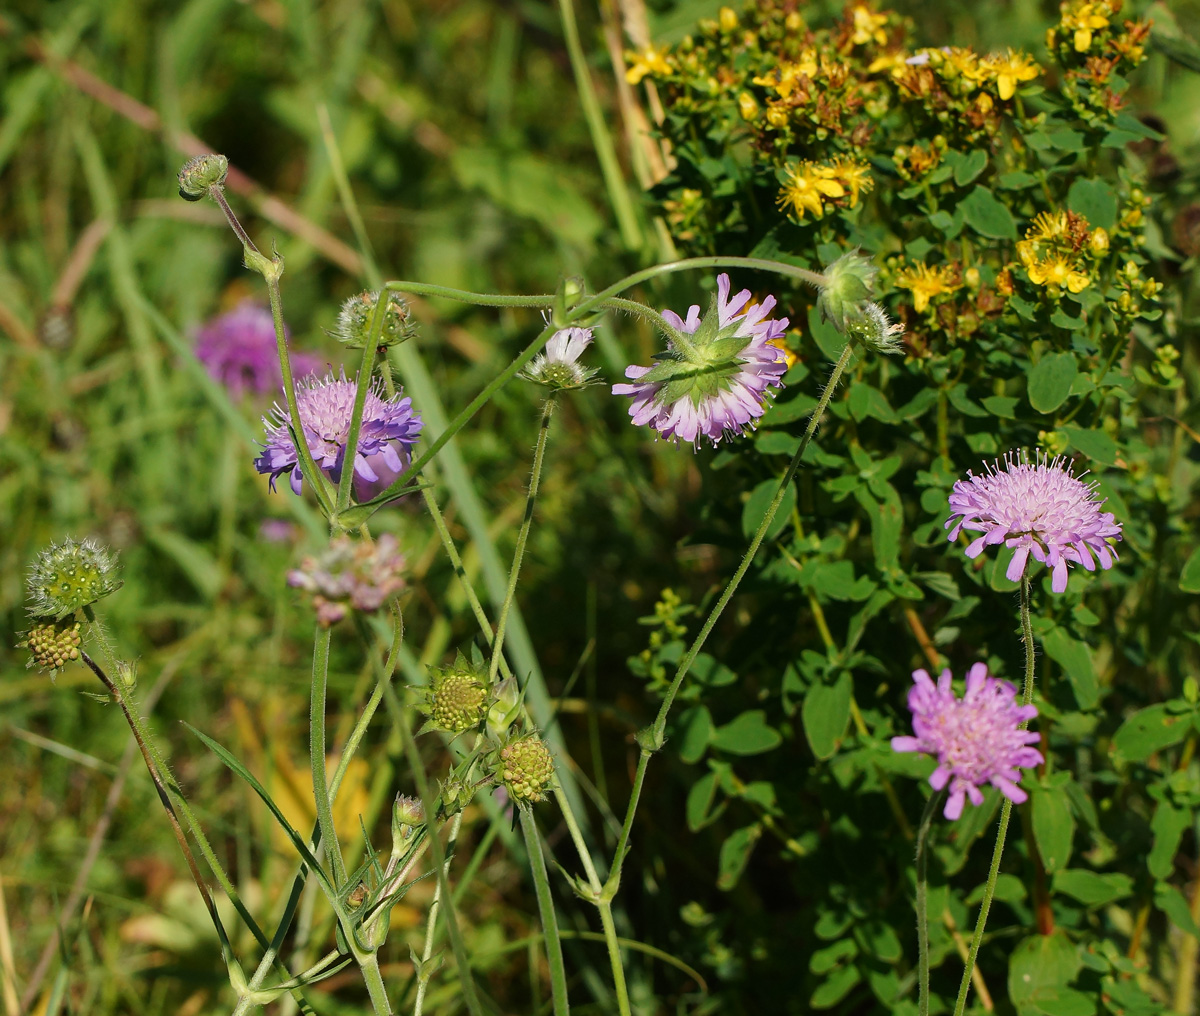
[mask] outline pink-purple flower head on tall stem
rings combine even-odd
[[[410,399],[397,394],[385,399],[377,384],[367,392],[357,448],[353,458],[357,494],[360,489],[358,480],[372,485],[381,479],[378,469],[388,469],[394,476],[400,474],[411,460],[411,449],[419,437],[423,424],[419,416],[413,412]],[[337,378],[331,372],[319,379],[314,374],[296,383],[296,398],[302,432],[317,466],[338,483],[345,456],[357,383],[346,379],[344,372]],[[254,462],[259,473],[269,473],[271,489],[279,475],[290,470],[290,486],[297,495],[302,490],[302,474],[288,425],[291,421],[288,411],[276,403],[272,419],[262,418],[267,430],[264,452]]]
[[[1020,770],[1042,763],[1042,753],[1029,746],[1039,740],[1039,736],[1023,728],[1025,723],[1037,715],[1036,707],[1018,705],[1014,685],[990,676],[984,663],[974,663],[967,675],[965,695],[960,700],[953,691],[951,671],[943,669],[936,686],[925,669],[913,671],[914,684],[907,697],[915,736],[895,736],[890,743],[896,752],[920,752],[936,757],[938,764],[928,781],[938,792],[949,785],[949,795],[943,812],[946,818],[954,821],[962,814],[965,798],[978,807],[984,800],[979,787],[989,783],[1016,804],[1024,802],[1028,795],[1017,785],[1021,777]]]
[[[780,388],[787,365],[784,351],[770,342],[783,336],[789,319],[768,317],[776,302],[772,295],[759,304],[751,304],[749,289],[730,297],[730,279],[725,273],[718,276],[718,294],[702,320],[698,304],[691,307],[685,320],[669,309],[661,315],[676,335],[668,337],[668,350],[656,355],[657,364],[652,367],[630,365],[624,373],[634,383],[613,385],[613,394],[633,397],[629,413],[635,425],[648,425],[665,437],[695,445],[704,437],[715,445],[727,435],[740,435],[765,412],[765,404],[774,394],[770,388]]]
[[[393,534],[383,534],[374,544],[342,535],[334,538],[320,554],[304,557],[300,567],[289,572],[286,579],[290,586],[304,590],[311,594],[318,621],[322,627],[328,627],[340,620],[351,610],[370,612],[378,610],[404,587],[403,575],[405,559]]]
[[[1016,550],[1005,574],[1011,582],[1021,579],[1030,556],[1052,569],[1052,591],[1059,594],[1066,590],[1069,564],[1081,564],[1087,572],[1095,570],[1097,560],[1103,569],[1111,568],[1117,556],[1109,541],[1121,539],[1121,524],[1115,522],[1113,513],[1100,511],[1104,500],[1096,498],[1095,483],[1088,484],[1073,475],[1062,457],[1038,456],[1032,464],[1023,453],[1018,459],[1009,451],[1002,466],[997,461],[978,477],[968,470],[968,479],[955,482],[948,500],[952,513],[946,524],[952,542],[963,529],[981,534],[966,548],[967,557],[976,558],[986,547],[1002,543]]]
[[[282,382],[273,318],[269,309],[250,301],[245,301],[233,310],[214,318],[198,330],[195,341],[195,353],[212,377],[226,388],[234,400],[240,399],[245,391],[260,394],[278,390]],[[316,355],[292,352],[291,361],[294,376],[301,376],[317,369],[320,363]]]

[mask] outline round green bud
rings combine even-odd
[[[539,802],[545,799],[545,792],[552,785],[554,774],[554,764],[552,755],[542,739],[536,734],[528,734],[511,741],[500,750],[497,768],[497,775],[513,800],[519,803]]]
[[[35,616],[60,620],[94,603],[118,589],[122,583],[118,577],[116,556],[92,539],[78,541],[68,538],[61,543],[52,545],[38,555],[31,567],[27,582],[28,597],[31,602],[30,613]]]
[[[485,715],[488,695],[486,687],[471,671],[463,669],[451,669],[437,674],[430,690],[427,710],[432,727],[456,734],[477,727]]]
[[[372,317],[380,296],[380,292],[366,291],[347,299],[339,312],[335,333],[336,338],[348,347],[360,349],[370,341]],[[376,344],[377,349],[397,345],[414,336],[417,331],[408,306],[401,296],[389,292],[383,314],[382,328]]]
[[[821,286],[818,302],[823,318],[832,322],[839,332],[845,332],[850,321],[863,313],[872,296],[873,285],[877,270],[870,259],[856,250],[843,255],[824,269],[825,283]]]
[[[208,195],[213,187],[222,187],[228,172],[228,160],[224,155],[206,154],[191,158],[180,170],[178,175],[179,195],[186,200],[197,201]]]
[[[30,654],[29,666],[35,667],[39,670],[54,672],[62,668],[66,663],[80,658],[81,634],[81,623],[73,620],[62,621],[46,620],[33,626],[25,636],[25,644]]]

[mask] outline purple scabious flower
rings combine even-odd
[[[557,331],[548,339],[543,352],[538,354],[518,375],[525,379],[554,390],[568,390],[582,387],[588,384],[597,371],[585,368],[579,364],[579,358],[593,340],[593,328],[570,327]]]
[[[1095,497],[1095,483],[1086,484],[1073,475],[1061,456],[1048,460],[1043,454],[1032,463],[1023,455],[1018,459],[1009,451],[1001,468],[999,461],[987,467],[985,475],[976,476],[968,470],[968,479],[955,482],[948,500],[952,513],[944,527],[955,526],[948,539],[955,540],[962,529],[981,533],[966,549],[968,558],[975,558],[988,546],[1002,543],[1016,550],[1005,574],[1011,582],[1020,580],[1030,555],[1052,569],[1052,591],[1059,594],[1066,590],[1069,564],[1081,564],[1085,570],[1094,571],[1097,559],[1102,569],[1111,568],[1117,556],[1109,541],[1121,539],[1121,524],[1115,522],[1113,513],[1099,511],[1104,502]]]
[[[194,352],[212,377],[226,388],[234,399],[240,399],[246,391],[260,394],[279,389],[282,382],[273,319],[268,309],[251,301],[245,301],[233,310],[213,319],[197,331]],[[294,374],[298,376],[312,372],[319,366],[319,358],[312,354],[292,353],[291,360]]]
[[[1037,715],[1037,708],[1016,703],[1016,689],[1011,683],[989,676],[985,663],[975,663],[968,672],[965,695],[960,700],[953,692],[951,670],[943,670],[935,686],[926,669],[913,671],[914,684],[908,695],[908,705],[913,717],[914,736],[895,736],[890,743],[896,752],[922,752],[937,758],[938,764],[928,781],[938,792],[949,784],[950,792],[943,815],[953,821],[962,814],[965,798],[978,807],[984,799],[979,787],[989,783],[1016,804],[1026,801],[1027,795],[1017,784],[1021,777],[1019,770],[1042,763],[1042,753],[1029,746],[1039,740],[1038,735],[1023,728],[1025,723]]]
[[[352,609],[362,612],[376,611],[404,587],[403,573],[405,561],[394,535],[385,534],[372,544],[343,535],[333,539],[325,550],[318,555],[304,557],[300,567],[289,572],[287,578],[288,585],[310,592],[320,626],[328,627],[340,620]]]
[[[315,463],[337,483],[340,478],[358,382],[347,381],[344,371],[336,379],[331,372],[319,379],[315,374],[297,382],[296,397],[302,431]],[[411,399],[397,395],[386,399],[375,384],[367,393],[353,468],[358,480],[374,483],[381,479],[378,469],[386,469],[399,476],[411,460],[410,450],[419,437],[423,424],[419,416],[412,411]],[[291,421],[288,410],[276,403],[272,419],[262,418],[267,430],[264,451],[255,461],[257,471],[270,474],[271,490],[280,475],[290,469],[290,484],[294,493],[299,494],[302,488],[302,475],[295,446],[287,426]]]
[[[789,319],[767,317],[777,301],[770,295],[760,304],[749,304],[751,293],[746,289],[731,298],[729,275],[719,274],[717,297],[702,320],[699,305],[692,305],[685,320],[670,310],[663,310],[663,319],[679,334],[674,341],[669,337],[667,350],[654,356],[658,363],[652,367],[630,365],[624,374],[634,383],[613,385],[612,393],[633,397],[629,412],[634,425],[648,425],[667,438],[697,445],[703,436],[715,445],[726,435],[740,435],[765,412],[765,403],[775,394],[768,389],[781,387],[787,365],[785,351],[770,343],[783,336]]]

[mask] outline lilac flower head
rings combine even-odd
[[[1095,483],[1087,484],[1073,475],[1061,456],[1049,459],[1040,454],[1032,464],[1023,454],[1018,460],[1011,451],[1005,456],[1003,468],[997,461],[980,477],[968,471],[968,479],[956,481],[948,500],[952,511],[945,528],[954,527],[948,538],[953,542],[962,529],[981,533],[966,549],[967,556],[974,559],[988,546],[1003,543],[1016,551],[1005,573],[1010,581],[1020,580],[1030,555],[1052,569],[1052,590],[1057,594],[1066,590],[1069,564],[1081,564],[1087,571],[1094,571],[1096,559],[1103,569],[1110,569],[1117,556],[1109,541],[1121,539],[1121,525],[1115,522],[1113,513],[1100,511],[1103,501],[1095,497]]]
[[[724,273],[718,277],[718,295],[702,320],[699,305],[692,305],[685,320],[670,310],[663,311],[663,319],[679,333],[678,341],[668,340],[667,350],[654,356],[658,362],[654,367],[629,366],[624,374],[635,383],[613,385],[613,394],[631,396],[630,416],[635,425],[649,425],[664,437],[697,445],[703,436],[715,445],[728,434],[739,435],[765,412],[765,403],[775,394],[768,389],[781,387],[787,364],[784,351],[770,342],[783,336],[789,319],[771,319],[767,317],[777,301],[770,295],[760,304],[750,304],[750,290],[744,290],[730,298],[730,278]]]
[[[232,311],[214,318],[197,332],[194,352],[212,377],[223,385],[234,399],[240,399],[244,392],[264,393],[278,389],[282,382],[273,319],[269,309],[247,300]],[[291,359],[294,374],[300,376],[314,371],[320,363],[317,356],[293,352]]]
[[[403,572],[405,561],[394,536],[385,533],[373,544],[343,535],[333,539],[325,550],[318,555],[304,557],[300,567],[288,572],[287,584],[311,593],[319,624],[328,627],[340,620],[352,609],[364,612],[376,611],[404,587]]]
[[[296,383],[296,397],[302,432],[317,466],[326,471],[335,482],[339,481],[345,454],[357,384],[346,379],[343,371],[336,379],[330,371],[323,379],[312,375]],[[410,450],[419,437],[423,424],[419,416],[412,411],[411,400],[399,394],[385,400],[376,384],[367,393],[353,468],[357,478],[372,483],[381,479],[370,459],[374,458],[398,475],[411,459]],[[291,421],[287,410],[276,403],[272,419],[262,418],[267,430],[264,452],[254,462],[259,473],[269,473],[272,491],[277,477],[290,469],[290,486],[297,495],[302,491],[302,476],[295,446],[287,426]]]
[[[893,737],[891,745],[896,752],[922,752],[937,758],[938,764],[928,781],[939,792],[949,784],[950,792],[943,815],[953,821],[962,814],[965,797],[977,806],[984,800],[979,787],[990,783],[1016,804],[1026,801],[1027,795],[1017,784],[1021,777],[1020,770],[1043,762],[1040,752],[1029,746],[1039,740],[1039,736],[1022,728],[1038,713],[1034,706],[1017,705],[1014,685],[988,675],[986,664],[976,662],[967,674],[965,695],[960,699],[954,694],[950,669],[943,670],[936,685],[924,668],[913,672],[914,685],[909,692],[908,705],[913,717],[914,736]]]
[[[588,383],[595,374],[595,370],[585,368],[578,363],[579,358],[593,340],[593,328],[569,327],[557,331],[549,338],[542,353],[537,354],[521,373],[521,377],[554,390],[567,390],[582,387]]]

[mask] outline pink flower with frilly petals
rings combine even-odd
[[[1016,703],[1016,689],[1011,683],[991,677],[984,663],[975,663],[968,672],[965,695],[960,700],[953,691],[951,670],[943,670],[936,685],[924,668],[913,672],[914,685],[909,691],[908,706],[913,716],[914,736],[895,736],[890,743],[896,752],[923,752],[936,758],[939,764],[928,780],[938,792],[949,785],[949,796],[943,814],[952,821],[961,816],[966,798],[978,807],[984,800],[979,787],[989,783],[1016,804],[1024,802],[1028,796],[1018,785],[1021,770],[1042,763],[1042,754],[1030,746],[1040,738],[1023,726],[1038,714],[1035,706]]]
[[[997,461],[980,477],[968,471],[968,479],[955,482],[948,500],[952,513],[945,528],[954,527],[948,538],[953,541],[963,529],[982,534],[966,548],[967,557],[976,558],[986,547],[1002,543],[1016,550],[1005,574],[1011,582],[1021,579],[1030,556],[1052,569],[1052,592],[1066,591],[1069,564],[1081,564],[1085,570],[1094,571],[1098,560],[1101,569],[1111,568],[1117,556],[1109,541],[1121,539],[1121,526],[1110,512],[1100,512],[1103,502],[1095,497],[1095,483],[1087,484],[1073,475],[1061,456],[1049,460],[1042,454],[1031,464],[1023,454],[1018,460],[1011,451],[1005,457],[1003,467]]]

